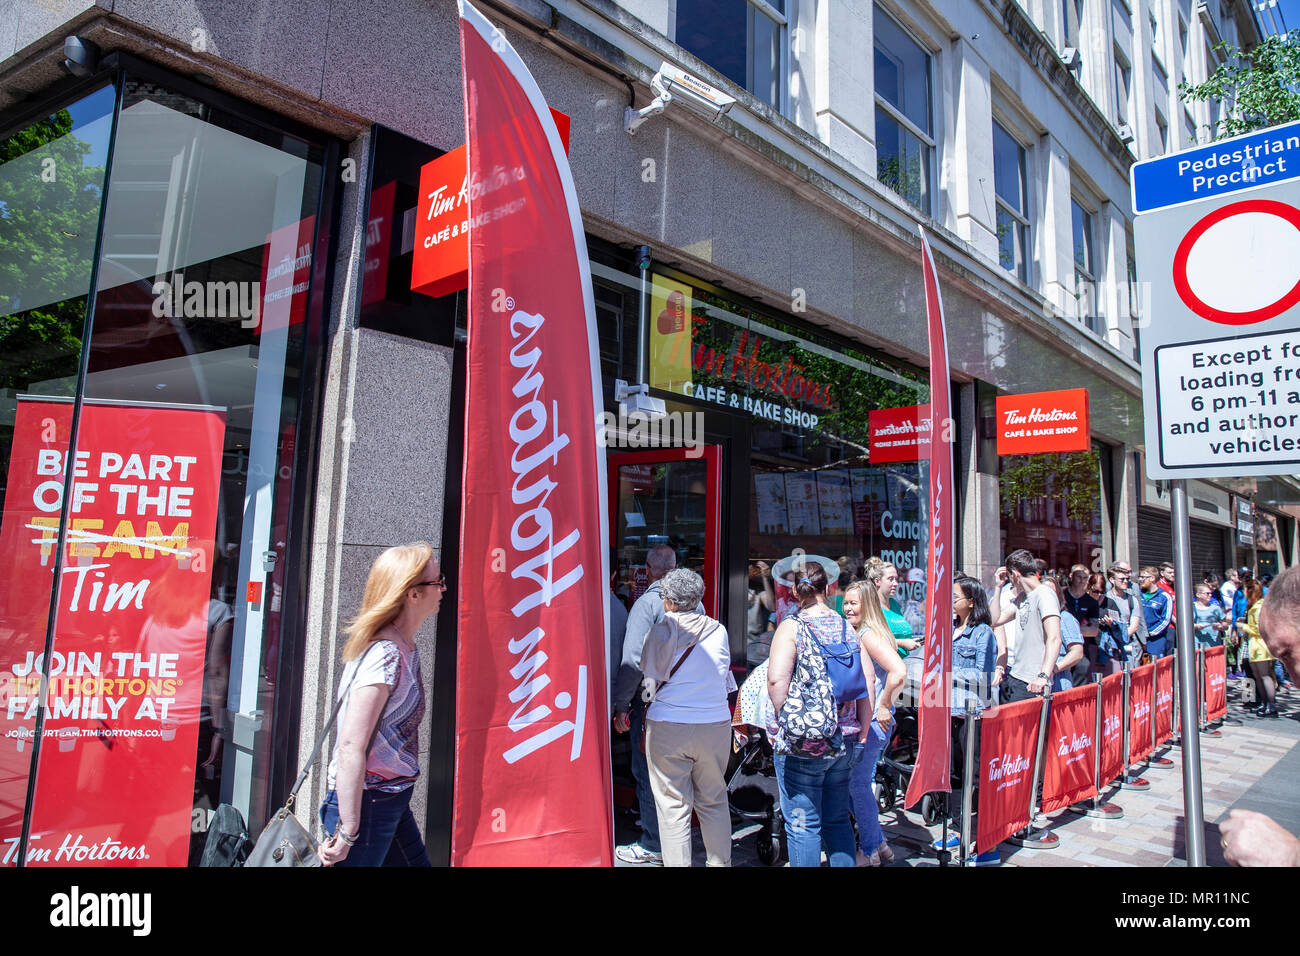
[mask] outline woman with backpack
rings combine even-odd
[[[869,659],[874,668],[872,717],[867,728],[867,740],[850,773],[850,801],[857,828],[858,846],[857,865],[873,867],[892,862],[894,853],[885,840],[879,821],[878,808],[873,786],[877,763],[892,735],[894,709],[908,675],[895,638],[882,611],[877,589],[867,581],[858,581],[849,585],[844,596],[844,615],[859,639],[864,667]]]
[[[824,841],[831,866],[853,867],[855,863],[854,837],[849,815],[849,781],[854,755],[853,741],[866,742],[864,727],[871,719],[869,695],[843,706],[838,704],[822,646],[844,644],[848,623],[827,604],[828,576],[819,563],[809,563],[798,576],[794,590],[800,609],[780,623],[773,638],[768,667],[768,691],[775,721],[767,727],[773,749],[791,867],[818,867]]]

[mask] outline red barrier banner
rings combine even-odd
[[[1155,679],[1154,736],[1154,743],[1157,747],[1172,738],[1173,732],[1173,689],[1174,657],[1165,657],[1156,662]]]
[[[1123,674],[1112,674],[1101,681],[1102,737],[1100,744],[1102,748],[1099,775],[1099,785],[1104,787],[1119,776],[1124,769],[1123,744]]]
[[[951,790],[951,725],[950,721],[952,564],[954,554],[953,457],[950,443],[941,438],[951,422],[949,369],[945,322],[937,275],[928,239],[923,228],[921,234],[923,276],[926,302],[931,393],[929,434],[941,437],[927,446],[929,525],[925,608],[926,636],[918,725],[918,752],[904,802],[908,808],[916,804],[926,793]]]
[[[222,410],[85,401],[82,406],[51,660],[43,660],[73,407],[72,402],[19,396],[0,535],[0,699],[0,863],[16,866],[39,701],[46,707],[31,815],[28,865],[185,865],[188,857],[200,705],[208,634],[210,581],[225,424]]]
[[[1199,728],[1207,701],[1206,684],[1206,670],[1204,649],[1197,648],[1195,662],[1195,670],[1197,710],[1197,716],[1196,723]]]
[[[1153,750],[1152,730],[1153,676],[1155,669],[1154,663],[1133,669],[1130,675],[1130,692],[1129,763],[1136,763],[1145,758]]]
[[[979,809],[977,820],[976,846],[982,851],[993,848],[1008,836],[1028,825],[1035,756],[1043,700],[1033,699],[999,706],[985,711],[980,720],[980,754]]]
[[[1045,748],[1044,777],[1041,805],[1043,812],[1052,812],[1096,795],[1097,791],[1093,775],[1096,749],[1095,732],[1097,705],[1097,694],[1095,685],[1086,685],[1052,695],[1047,744]]]
[[[1218,720],[1226,715],[1226,649],[1222,646],[1207,648],[1205,655],[1206,681],[1206,716],[1209,721]]]
[[[559,133],[535,82],[509,41],[468,3],[461,3],[460,29],[469,177],[470,276],[465,443],[459,578],[456,745],[451,856],[454,865],[612,865],[612,796],[605,647],[608,608],[605,456],[595,429],[603,404],[593,292],[580,209]]]

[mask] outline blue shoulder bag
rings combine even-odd
[[[842,704],[871,696],[868,681],[863,665],[860,645],[855,636],[849,636],[846,621],[841,619],[842,630],[840,642],[823,643],[810,625],[796,614],[796,619],[805,627],[822,653],[837,703]]]

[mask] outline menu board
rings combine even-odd
[[[791,534],[820,535],[819,503],[816,478],[813,472],[790,472],[785,474],[785,482],[789,528]]]
[[[826,535],[850,535],[853,530],[851,503],[851,486],[849,474],[844,469],[829,469],[816,473],[818,489],[819,511],[822,533]]]
[[[780,473],[756,473],[754,476],[758,531],[763,534],[784,533],[788,527],[787,514],[785,477]]]

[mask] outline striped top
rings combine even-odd
[[[385,792],[399,792],[412,786],[419,773],[419,729],[425,710],[425,699],[418,651],[414,648],[406,650],[394,641],[382,640],[344,667],[341,682],[346,694],[339,712],[338,727],[344,727],[352,688],[383,684],[389,686],[389,695],[370,741],[366,754],[364,789]],[[335,790],[338,756],[338,742],[336,738],[327,776],[327,789]]]

